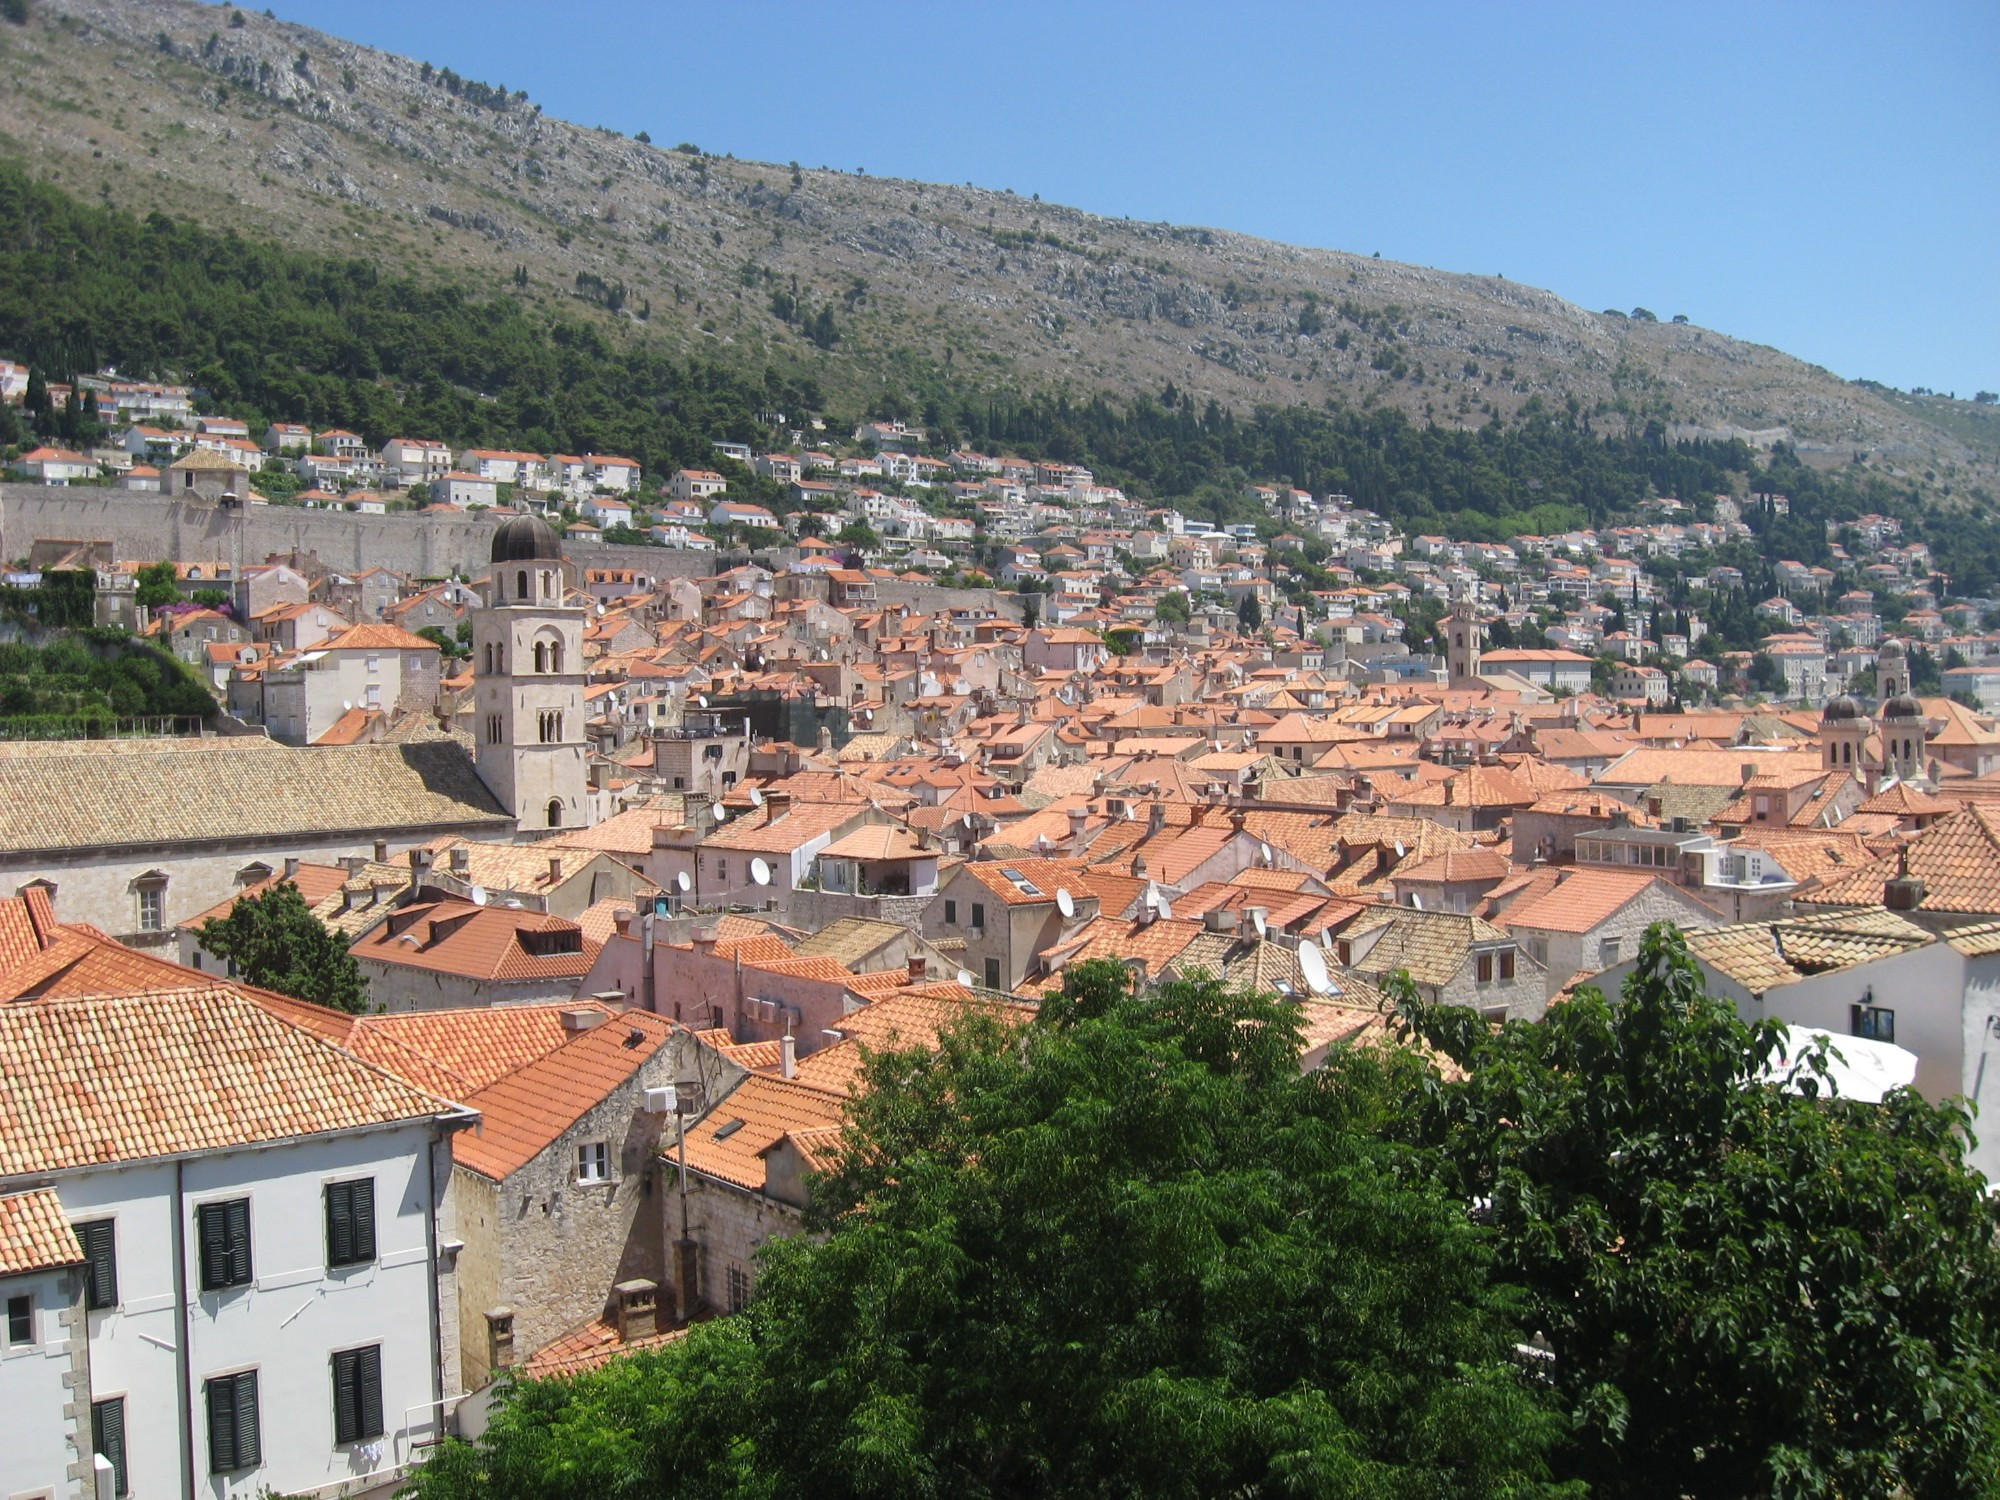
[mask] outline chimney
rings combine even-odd
[[[1899,854],[1899,866],[1897,876],[1885,883],[1883,901],[1884,906],[1892,911],[1908,912],[1917,910],[1924,899],[1925,887],[1921,880],[1910,875],[1908,867],[1908,846],[1904,845]]]
[[[1246,941],[1259,939],[1258,920],[1267,917],[1268,908],[1260,906],[1245,906],[1240,911],[1239,936]]]
[[[658,1284],[645,1278],[617,1283],[613,1289],[615,1323],[620,1341],[626,1343],[653,1336],[657,1331]]]
[[[345,858],[344,864],[350,878],[356,877],[365,869],[367,862],[365,856],[353,855]]]
[[[420,882],[429,872],[432,860],[430,851],[414,846],[408,852],[408,858],[412,874],[413,883]]]
[[[377,839],[374,844],[374,862],[378,864],[387,864],[389,855],[389,845],[387,839]]]
[[[285,880],[295,880],[299,870],[301,861],[297,856],[289,856],[285,858],[283,866]]]
[[[604,1012],[596,1008],[579,1006],[561,1011],[562,1028],[567,1036],[581,1035],[603,1024],[607,1018]]]
[[[614,924],[617,934],[622,937],[630,937],[635,914],[629,911],[619,910],[614,913]]]
[[[1157,834],[1163,830],[1166,820],[1165,802],[1156,798],[1149,806],[1148,835]]]
[[[927,960],[924,956],[912,954],[908,960],[908,976],[913,983],[924,981],[927,971]]]
[[[1742,762],[1739,768],[1741,782],[1746,784],[1756,776],[1757,768],[1755,764],[1750,762]]]
[[[1088,813],[1086,808],[1073,808],[1068,811],[1068,834],[1070,843],[1073,848],[1080,849],[1085,833]]]
[[[453,847],[450,852],[449,868],[454,873],[462,874],[469,871],[469,865],[470,855],[469,848],[461,844]]]
[[[1204,924],[1209,933],[1220,934],[1227,934],[1233,926],[1233,920],[1227,908],[1219,907],[1205,913]],[[1152,910],[1148,905],[1147,910]]]
[[[486,1314],[488,1340],[489,1368],[494,1374],[511,1369],[514,1364],[514,1315],[512,1307],[502,1306],[489,1310]]]
[[[797,1065],[796,1040],[789,1030],[780,1038],[780,1072],[782,1079],[795,1079]]]
[[[548,883],[554,885],[560,883],[562,876],[562,858],[558,855],[551,855],[548,859]]]

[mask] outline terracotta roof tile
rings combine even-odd
[[[0,1176],[139,1160],[435,1117],[452,1106],[280,1019],[231,985],[214,984],[163,992],[54,1000],[0,1007],[0,1050],[7,1086],[0,1094]]]
[[[661,1348],[687,1336],[687,1328],[675,1328],[628,1341],[621,1340],[614,1322],[599,1316],[535,1351],[519,1368],[520,1377],[537,1380],[560,1379],[597,1369],[614,1359]]]
[[[84,1258],[80,1244],[64,1212],[58,1194],[51,1188],[0,1195],[0,1277],[49,1270],[81,1263]]]
[[[649,1012],[625,1011],[477,1092],[466,1102],[482,1114],[478,1132],[461,1132],[452,1139],[455,1163],[498,1182],[530,1162],[618,1087],[628,1082],[673,1036],[673,1024]]]
[[[686,1132],[686,1157],[690,1169],[738,1187],[761,1192],[768,1181],[764,1153],[790,1132],[842,1126],[845,1112],[845,1093],[797,1080],[786,1080],[750,1072]]]

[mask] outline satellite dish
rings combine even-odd
[[[1405,856],[1405,845],[1398,840],[1394,845],[1396,855],[1399,859]]]
[[[1156,902],[1156,909],[1158,917],[1163,920],[1172,918],[1172,910],[1170,902],[1162,895]]]
[[[696,700],[698,707],[707,708],[709,705],[709,701],[705,695],[698,695]]]
[[[959,969],[956,975],[956,981],[962,986],[970,988],[974,985],[975,979],[971,971],[964,969]]]
[[[684,895],[690,891],[692,884],[691,878],[688,872],[682,871],[675,876],[676,889]]]
[[[1075,902],[1070,892],[1065,888],[1058,888],[1055,899],[1057,908],[1062,917],[1066,920],[1073,918],[1075,914]]]
[[[1411,894],[1411,904],[1413,909],[1420,910],[1424,909],[1420,894],[1413,891]]]
[[[1274,855],[1271,846],[1267,843],[1260,843],[1259,856],[1263,864],[1268,867],[1273,863]]]
[[[762,857],[757,857],[752,860],[750,867],[751,878],[754,884],[761,887],[771,884],[772,874],[770,865]]]
[[[470,887],[469,897],[473,904],[484,907],[488,902],[488,893],[483,886],[475,884]]]
[[[1263,912],[1254,912],[1252,918],[1253,926],[1260,940],[1265,937],[1267,930],[1267,920]]]
[[[605,604],[600,600],[596,606],[596,614],[601,617],[606,611]]]
[[[711,805],[711,812],[715,822],[719,824],[727,819],[728,811],[724,804],[719,801]]]
[[[1325,994],[1332,988],[1330,975],[1325,958],[1319,948],[1309,943],[1300,945],[1298,952],[1299,967],[1309,989],[1316,994]]]
[[[761,808],[765,802],[764,795],[760,789],[753,787],[748,791],[748,797],[753,808]]]
[[[352,700],[343,700],[342,705],[343,711],[351,711],[354,706]]]

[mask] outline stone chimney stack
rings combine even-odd
[[[658,1283],[645,1279],[636,1279],[616,1284],[613,1289],[615,1323],[620,1341],[626,1343],[654,1336],[657,1330]]]
[[[795,1038],[788,1029],[780,1040],[780,1065],[781,1077],[788,1080],[796,1077],[797,1058]]]

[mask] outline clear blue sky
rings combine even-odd
[[[616,3],[612,0],[276,0],[280,16],[520,89],[555,116],[750,158],[1003,188],[1111,215],[1205,225],[1533,283],[1593,309],[1636,305],[1780,348],[1845,375],[1970,394],[2000,388],[2000,12],[1993,0],[1729,4],[1165,3]]]

